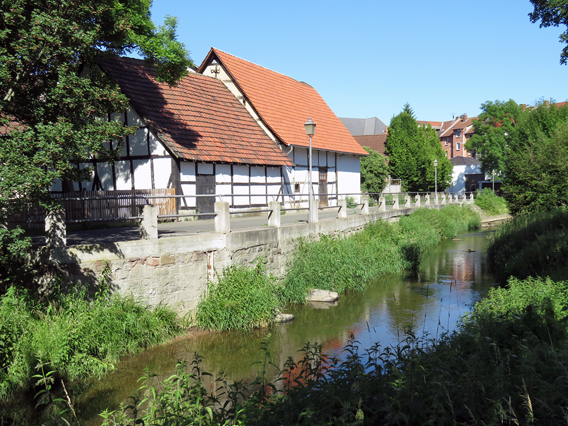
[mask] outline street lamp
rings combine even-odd
[[[438,204],[438,200],[437,185],[437,170],[438,162],[437,158],[435,158],[433,164],[434,162],[435,172],[435,203]]]
[[[314,135],[315,131],[316,124],[311,120],[310,116],[308,120],[304,125],[306,133],[309,137],[309,155],[308,153],[309,161],[309,171],[308,169],[309,177],[309,202],[308,223],[312,223],[313,198],[312,172],[312,136]]]

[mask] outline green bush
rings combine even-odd
[[[491,215],[500,215],[509,213],[506,200],[503,198],[496,195],[494,191],[489,188],[486,188],[481,191],[477,191],[474,202],[476,206],[482,209],[486,214]]]
[[[181,325],[176,313],[161,306],[153,310],[133,300],[115,295],[111,297],[100,297],[90,302],[82,291],[56,296],[44,304],[37,303],[26,296],[25,292],[11,287],[0,301],[0,399],[8,397],[17,389],[27,389],[35,383],[33,376],[38,374],[38,366],[42,367],[44,374],[50,373],[69,380],[104,374],[113,368],[114,363],[123,355],[133,353],[172,337],[181,331]]]
[[[568,210],[564,209],[553,211],[520,215],[502,225],[493,235],[488,248],[488,259],[490,268],[499,282],[504,283],[511,275],[522,279],[530,276],[534,277],[548,275],[557,279],[567,278],[568,261]]]
[[[242,329],[246,330],[268,324],[273,320],[279,305],[275,290],[275,280],[266,274],[260,261],[254,269],[241,266],[232,266],[225,269],[218,283],[210,291],[209,295],[200,302],[197,309],[197,324],[202,328],[220,331]]]

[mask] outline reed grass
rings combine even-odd
[[[222,276],[206,297],[199,304],[197,310],[197,325],[202,328],[217,331],[242,329],[247,330],[269,324],[273,319],[280,305],[275,290],[274,279],[267,275],[261,261],[253,269],[242,266],[232,266],[224,270]]]
[[[370,279],[382,275],[400,272],[404,270],[417,270],[420,264],[420,259],[427,249],[437,244],[444,238],[451,238],[462,232],[478,228],[480,224],[480,217],[470,208],[451,205],[440,210],[423,208],[417,210],[408,216],[402,217],[398,223],[379,221],[368,224],[363,231],[346,238],[324,236],[318,241],[312,242],[304,241],[300,243],[287,274],[281,291],[282,299],[285,303],[304,303],[309,290],[317,288],[341,293],[360,290],[366,287]]]

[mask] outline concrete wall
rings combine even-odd
[[[285,273],[300,237],[319,238],[319,234],[346,235],[360,231],[369,221],[384,220],[396,220],[399,216],[409,214],[412,209],[403,209],[398,211],[374,212],[368,215],[351,215],[345,218],[323,220],[313,224],[303,223],[278,227],[266,227],[249,230],[238,230],[227,233],[204,233],[148,240],[131,241],[94,245],[56,248],[54,260],[58,262],[73,280],[97,283],[106,261],[111,266],[114,290],[123,295],[131,295],[154,306],[165,304],[185,313],[194,310],[203,296],[207,294],[208,289],[225,267],[232,265],[254,265],[259,257],[266,259],[268,272],[278,277]]]

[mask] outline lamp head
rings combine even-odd
[[[304,125],[307,136],[313,136],[315,132],[316,123],[311,120],[311,118],[310,116],[308,120]]]

